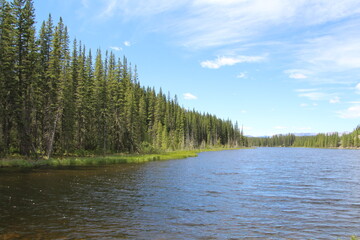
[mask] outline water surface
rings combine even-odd
[[[34,239],[32,238],[71,239],[83,238],[90,239],[256,239],[329,239],[346,238],[351,235],[360,235],[360,151],[352,150],[309,149],[293,148],[259,148],[253,149],[201,153],[197,158],[137,164],[128,164],[76,169],[52,170],[47,169],[22,172],[0,172],[0,238]]]

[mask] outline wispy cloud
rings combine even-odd
[[[112,46],[109,48],[115,51],[122,51],[122,48],[117,46]]]
[[[360,23],[359,18],[350,18],[340,24],[328,24],[298,45],[294,55],[297,67],[301,67],[313,72],[312,77],[307,79],[310,83],[319,84],[353,84],[356,80],[360,78],[360,45],[358,44],[360,41],[360,31],[359,33]],[[357,10],[360,5],[358,2]]]
[[[248,44],[259,40],[264,41],[264,37],[272,36],[274,31],[301,30],[305,26],[315,26],[334,21],[352,17],[358,15],[360,11],[360,5],[358,0],[322,0],[318,1],[304,0],[269,0],[265,2],[261,0],[246,1],[242,0],[170,0],[138,0],[134,1],[124,0],[102,0],[106,4],[100,8],[99,16],[107,18],[116,15],[124,19],[143,18],[149,30],[165,31],[173,36],[181,45],[195,49],[219,46],[228,46],[237,43]],[[351,63],[347,61],[347,57],[338,60],[346,65]],[[305,45],[317,45],[316,41],[310,41]],[[358,41],[352,41],[351,48],[356,47]],[[159,17],[166,17],[166,21],[159,21]],[[330,48],[325,49],[332,51],[337,51]],[[352,51],[345,50],[348,54]],[[273,41],[278,39],[269,38]],[[353,57],[359,56],[354,53]]]
[[[239,74],[235,77],[237,78],[244,79],[242,78],[247,78],[247,74],[243,72]]]
[[[334,96],[336,97],[330,99],[329,102],[329,103],[333,104],[338,103],[340,103],[340,98],[338,96]]]
[[[280,28],[292,25],[292,29],[307,26],[317,25],[355,15],[359,13],[360,7],[357,0],[323,0],[314,2],[309,0],[269,0],[265,2],[262,0],[242,1],[234,0],[184,0],[180,1],[176,0],[139,0],[135,1],[123,0],[106,0],[106,5],[101,11],[100,16],[105,17],[110,17],[116,14],[125,18],[134,18],[143,17],[147,19],[160,15],[167,15],[167,20],[157,24],[154,28],[173,32],[185,47],[186,46],[193,48],[201,48],[213,46],[222,46],[235,43],[246,42],[267,34],[272,31],[275,27]]]
[[[360,94],[360,83],[358,83],[355,87],[356,93],[359,94]]]
[[[205,68],[217,69],[223,66],[231,66],[240,63],[249,63],[260,62],[264,60],[266,58],[262,56],[243,56],[227,57],[223,56],[218,58],[214,60],[207,60],[200,63],[201,66]]]
[[[305,97],[311,100],[316,101],[320,100],[324,100],[324,97],[325,99],[327,95],[325,93],[319,92],[309,92],[305,93],[302,93],[298,95],[301,97]]]
[[[111,17],[116,14],[118,14],[126,19],[138,17],[147,17],[153,16],[177,9],[188,2],[190,2],[186,0],[182,1],[170,0],[139,0],[135,1],[123,0],[105,0],[106,4],[99,15],[100,17],[105,18]]]
[[[307,77],[307,76],[301,73],[293,73],[289,75],[289,78],[298,79],[306,79]]]
[[[110,0],[106,1],[106,4],[101,12],[98,17],[102,18],[106,18],[111,17],[115,14],[115,10],[118,8],[119,4],[120,3],[116,0]]]
[[[316,2],[305,0],[269,0],[265,2],[261,0],[243,1],[234,1],[230,0],[226,1],[214,0],[209,1],[201,0],[196,0],[189,8],[189,14],[185,21],[178,22],[177,27],[181,29],[178,33],[184,35],[185,39],[185,45],[197,48],[212,46],[219,46],[242,42],[246,42],[250,39],[257,38],[269,33],[274,26],[285,26],[292,24],[293,28],[316,25],[354,15],[359,13],[360,6],[356,0],[339,1],[335,0],[320,1]]]
[[[342,118],[347,119],[351,119],[360,118],[360,105],[354,105],[344,110],[340,111],[337,112],[339,117]]]
[[[288,69],[290,70],[285,70],[284,73],[289,75],[288,76],[288,77],[294,79],[306,79],[310,77],[308,76],[312,74],[309,70],[303,69]]]
[[[309,104],[307,103],[302,103],[301,102],[300,107],[306,108],[304,107],[315,107],[319,105],[316,103]]]
[[[197,98],[198,97],[190,93],[184,93],[183,96],[185,100],[196,100]]]
[[[124,41],[124,43],[123,43],[126,47],[130,47],[131,46],[131,42],[129,41]]]
[[[317,101],[327,101],[332,104],[341,102],[340,101],[340,97],[338,95],[337,90],[339,90],[339,88],[334,89],[332,88],[313,88],[309,89],[296,89],[295,92],[297,92],[299,97],[304,97],[310,99],[308,100]],[[308,106],[308,104],[303,104],[302,107],[304,107]],[[315,106],[316,102],[311,105]]]
[[[319,89],[313,89],[315,88],[311,89],[296,89],[295,92],[300,92],[301,93],[306,92],[310,92],[319,91]]]

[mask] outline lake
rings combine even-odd
[[[76,239],[80,238],[93,239],[290,239],[349,239],[350,235],[360,235],[360,151],[350,150],[292,148],[258,148],[250,149],[200,153],[199,157],[180,160],[162,161],[139,164],[129,164],[57,170],[41,169],[22,172],[0,171],[0,238],[36,239]]]

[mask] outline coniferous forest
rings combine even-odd
[[[271,137],[254,137],[248,138],[248,142],[250,146],[269,147],[304,147],[327,148],[360,148],[360,125],[354,131],[345,134],[339,135],[339,133],[318,134],[314,136],[295,136],[294,134],[280,135],[275,135]]]
[[[36,31],[33,0],[0,0],[0,128],[0,156],[15,154],[37,158],[48,158],[52,156],[118,153],[149,152],[165,150],[190,149],[217,146],[239,147],[246,145],[246,139],[238,127],[229,120],[222,120],[213,115],[200,113],[194,110],[187,110],[180,106],[176,98],[150,87],[140,86],[136,67],[129,63],[126,57],[118,58],[111,52],[98,50],[94,53],[78,40],[70,40],[67,28],[61,18],[56,24],[50,16]]]

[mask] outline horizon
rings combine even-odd
[[[51,14],[55,23],[62,17],[72,39],[76,38],[93,51],[99,49],[112,51],[120,58],[123,54],[134,64],[138,66],[139,79],[142,85],[153,87],[178,96],[179,103],[185,108],[213,114],[222,119],[229,119],[243,126],[245,135],[260,136],[307,132],[312,133],[349,132],[355,129],[358,124],[360,116],[360,27],[360,2],[352,0],[342,2],[334,1],[321,1],[317,4],[305,0],[293,1],[286,0],[258,1],[211,0],[179,1],[142,1],[130,2],[123,0],[92,1],[58,0],[42,2],[35,0],[34,4],[38,29],[43,21]]]

